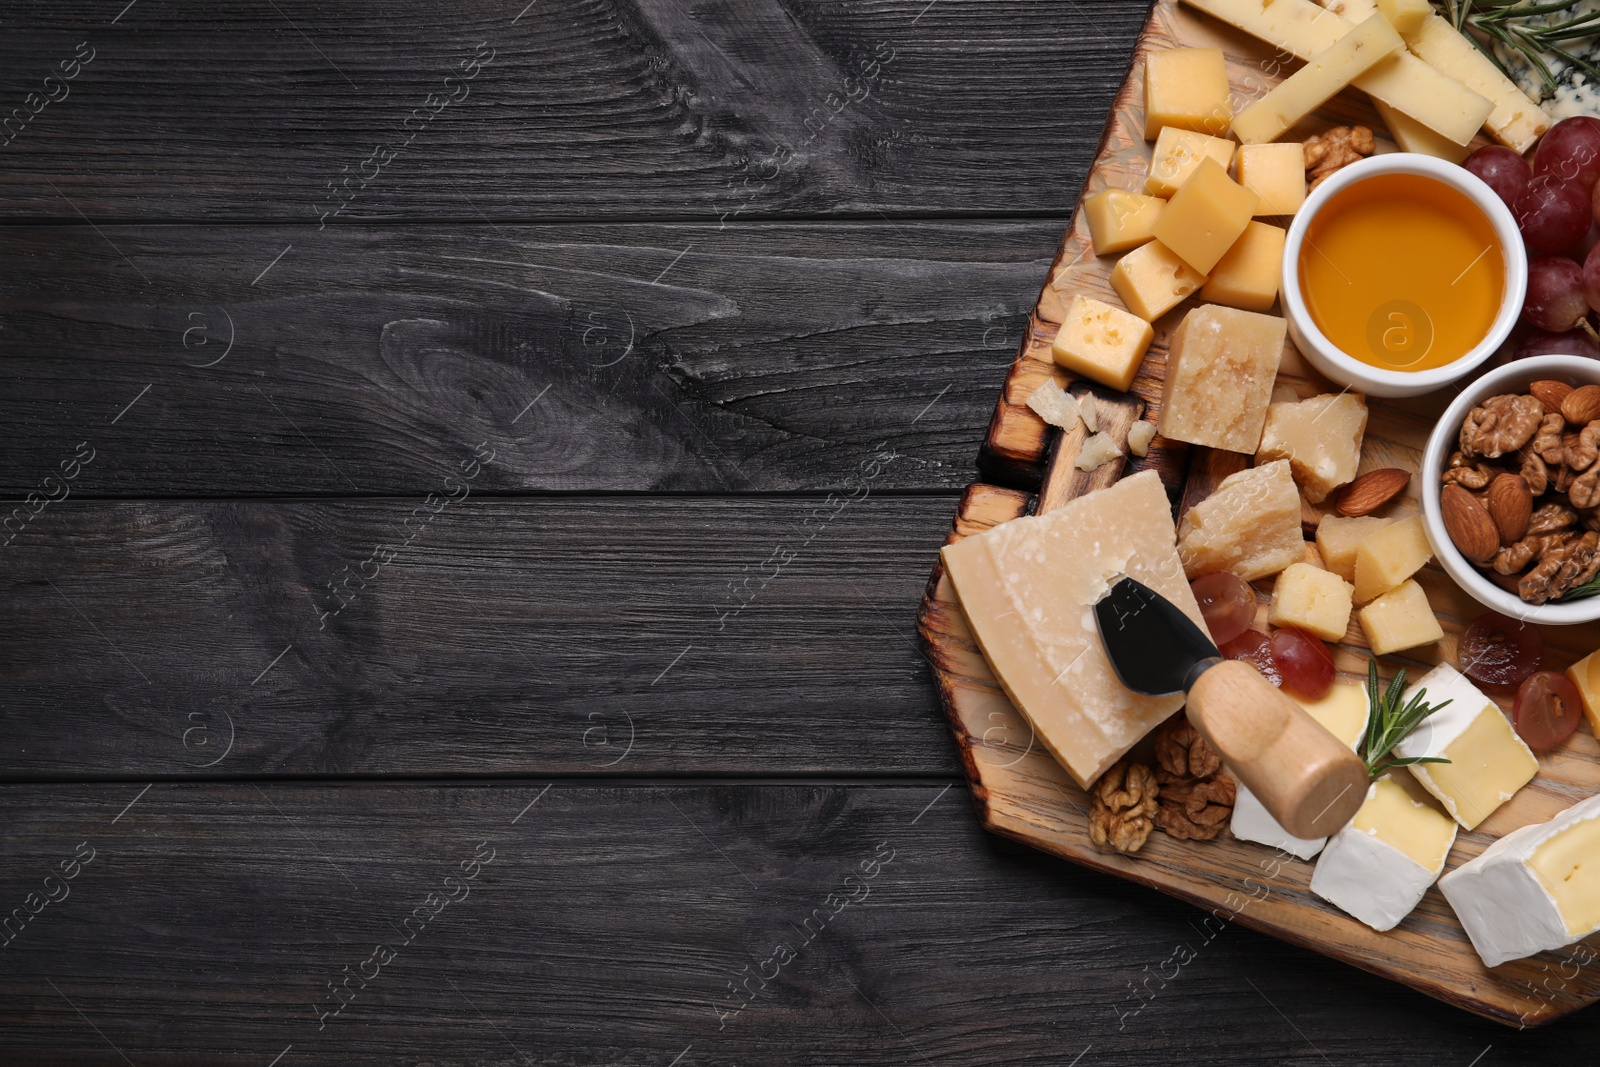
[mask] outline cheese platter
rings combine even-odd
[[[1513,1027],[1538,1026],[1600,1000],[1600,863],[1600,745],[1600,503],[1600,349],[1593,340],[1600,271],[1587,200],[1600,172],[1600,119],[1564,119],[1587,90],[1585,39],[1553,67],[1557,92],[1528,91],[1529,55],[1496,55],[1496,34],[1557,48],[1543,15],[1530,36],[1480,6],[1381,0],[1157,0],[1109,117],[1099,154],[1008,373],[979,460],[988,481],[968,488],[927,588],[918,623],[981,820],[990,831],[1197,904],[1210,931],[1238,921]]]

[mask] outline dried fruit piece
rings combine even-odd
[[[1600,385],[1586,384],[1575,389],[1564,398],[1560,406],[1561,414],[1570,423],[1582,426],[1600,418]]]
[[[1500,534],[1487,509],[1465,489],[1453,484],[1443,486],[1440,498],[1441,514],[1446,531],[1461,554],[1473,563],[1486,563],[1495,556],[1500,547]]]
[[[1577,687],[1566,675],[1553,671],[1540,671],[1527,678],[1518,689],[1513,711],[1513,721],[1517,734],[1535,751],[1549,750],[1566,741],[1576,730],[1583,716],[1583,708]]]
[[[1518,685],[1540,667],[1544,644],[1542,634],[1534,624],[1512,619],[1497,612],[1487,612],[1473,620],[1464,631],[1458,647],[1458,652],[1462,673],[1478,684],[1492,688],[1507,689]]]
[[[1246,630],[1232,641],[1219,646],[1219,650],[1226,659],[1249,661],[1270,682],[1277,687],[1283,686],[1282,674],[1272,656],[1270,642],[1266,635],[1254,630]]]
[[[1562,401],[1573,391],[1573,387],[1567,383],[1555,380],[1539,380],[1531,383],[1528,387],[1528,392],[1541,402],[1549,413],[1560,413]]]
[[[1526,480],[1519,475],[1507,473],[1497,476],[1489,485],[1485,502],[1490,516],[1499,532],[1501,546],[1510,545],[1526,535],[1531,517],[1533,496]]]
[[[1324,645],[1314,637],[1294,627],[1283,627],[1273,633],[1270,643],[1272,657],[1283,677],[1283,688],[1309,700],[1319,700],[1326,696],[1333,682],[1335,674],[1334,664]]]
[[[1191,584],[1191,588],[1213,641],[1219,645],[1231,642],[1248,629],[1256,614],[1257,604],[1255,593],[1247,582],[1229,572],[1221,571],[1196,578]]]
[[[1360,516],[1369,514],[1393,499],[1405,490],[1411,478],[1411,472],[1398,468],[1383,468],[1370,471],[1359,476],[1339,492],[1336,501],[1336,510],[1343,516]]]

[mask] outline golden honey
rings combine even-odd
[[[1317,327],[1337,348],[1366,364],[1388,370],[1422,370],[1443,366],[1467,354],[1487,336],[1502,304],[1506,266],[1492,223],[1468,197],[1442,182],[1418,175],[1387,174],[1357,182],[1329,199],[1308,225],[1298,260],[1302,296]]]

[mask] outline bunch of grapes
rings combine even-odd
[[[1530,164],[1511,149],[1495,146],[1482,148],[1469,157],[1464,167],[1487,183],[1513,212],[1530,256],[1528,289],[1522,316],[1536,329],[1517,351],[1518,357],[1560,352],[1583,354],[1600,360],[1600,348],[1581,327],[1592,312],[1600,312],[1600,243],[1588,248],[1592,224],[1600,223],[1600,119],[1581,115],[1556,123],[1541,139]]]

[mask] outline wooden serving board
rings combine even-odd
[[[988,829],[1081,864],[1189,901],[1210,913],[1205,936],[1233,921],[1363,968],[1490,1019],[1518,1027],[1543,1024],[1600,999],[1600,938],[1490,970],[1484,967],[1437,886],[1396,930],[1379,934],[1308,891],[1313,864],[1225,833],[1212,842],[1179,841],[1157,831],[1135,857],[1103,852],[1089,842],[1086,795],[1045,750],[996,682],[972,638],[942,566],[935,566],[918,619],[942,700],[959,746],[980,818]],[[984,469],[1028,490],[973,484],[960,501],[950,542],[1024,514],[1045,511],[1146,467],[1159,471],[1181,514],[1227,475],[1249,464],[1248,457],[1155,440],[1147,457],[1080,472],[1073,465],[1087,433],[1081,423],[1069,434],[1048,427],[1024,404],[1035,388],[1051,377],[1074,394],[1094,393],[1101,427],[1122,441],[1135,420],[1155,420],[1165,366],[1166,340],[1193,299],[1156,324],[1157,337],[1129,394],[1070,380],[1051,360],[1050,346],[1070,294],[1082,291],[1116,303],[1108,282],[1111,260],[1094,257],[1081,211],[1066,234],[1007,379],[983,451]],[[1158,0],[1135,53],[1133,68],[1114,105],[1085,195],[1107,188],[1141,189],[1149,156],[1142,134],[1142,55],[1176,45],[1222,47],[1240,97],[1257,96],[1276,81],[1265,73],[1268,48],[1170,0]],[[1561,750],[1540,757],[1540,776],[1473,833],[1461,833],[1447,863],[1453,870],[1517,827],[1541,821],[1600,791],[1600,745],[1585,725]],[[1404,401],[1372,400],[1361,469],[1418,466],[1425,439],[1450,395]],[[1448,635],[1441,642],[1380,661],[1385,678],[1404,665],[1414,677],[1440,661],[1455,662],[1457,636],[1482,609],[1433,564],[1418,575]],[[1600,647],[1600,624],[1545,629],[1547,667],[1560,669]],[[1352,121],[1370,125],[1382,140],[1383,126],[1362,96],[1348,92],[1333,102],[1305,132]],[[1279,398],[1337,390],[1312,372],[1290,346],[1276,385]],[[1355,621],[1333,654],[1341,676],[1361,682],[1371,655]],[[1398,515],[1417,508],[1415,479],[1410,494],[1386,509]],[[1307,506],[1307,532],[1319,516]],[[1265,630],[1265,603],[1256,623]]]

